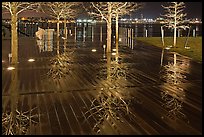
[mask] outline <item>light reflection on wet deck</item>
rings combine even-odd
[[[114,55],[104,55],[103,48],[101,43],[96,43],[92,44],[88,41],[83,47],[69,46],[69,41],[66,49],[68,53],[74,52],[65,56],[61,56],[64,52],[64,46],[60,44],[60,51],[57,56],[56,47],[53,52],[39,52],[37,45],[33,44],[35,39],[21,37],[20,49],[19,62],[15,70],[7,71],[8,63],[7,59],[3,54],[2,87],[2,110],[5,114],[10,112],[12,107],[16,106],[19,113],[28,112],[27,117],[36,116],[27,123],[26,127],[28,130],[26,134],[117,134],[188,134],[202,134],[202,125],[201,121],[202,117],[202,66],[177,54],[177,62],[173,61],[174,57],[173,53],[165,52],[164,57],[163,67],[160,66],[161,49],[151,47],[147,47],[137,44],[133,51],[126,46],[120,48],[120,61],[117,65],[113,63]],[[52,73],[60,73],[53,78],[53,75],[47,75],[52,67],[59,67],[58,71],[52,71]],[[61,58],[58,65],[54,65],[50,60],[56,57]],[[34,58],[35,62],[27,62],[30,57]],[[63,58],[66,66],[61,65]],[[125,76],[118,72],[122,69]],[[178,68],[172,68],[175,62]],[[116,76],[116,72],[118,75],[116,79],[111,79]],[[119,70],[112,69],[118,66]],[[90,51],[95,48],[96,52]],[[21,126],[24,124],[19,122]]]

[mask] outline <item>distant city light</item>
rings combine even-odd
[[[10,67],[7,68],[7,70],[14,70],[15,68],[10,66]]]
[[[27,60],[30,62],[34,62],[35,60],[31,58],[32,59]]]
[[[26,18],[24,17],[22,17],[21,20],[26,20]]]
[[[78,22],[85,22],[90,23],[94,23],[96,21],[89,19],[82,19],[84,20],[80,19],[75,20]]]
[[[78,21],[77,19],[77,22],[81,22],[83,21],[79,19]]]

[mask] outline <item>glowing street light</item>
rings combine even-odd
[[[171,47],[166,47],[165,49],[169,50],[170,48]]]
[[[92,49],[92,52],[96,52],[96,49]]]
[[[116,55],[115,51],[114,53],[113,51],[112,55]]]
[[[28,62],[34,62],[35,60],[31,58],[31,59],[28,60]]]
[[[111,49],[114,51],[116,51],[116,49]]]
[[[11,66],[10,66],[6,69],[9,70],[14,70],[15,68]]]
[[[188,46],[184,47],[187,49],[190,49],[190,47]]]
[[[67,38],[63,37],[61,38],[64,40]]]

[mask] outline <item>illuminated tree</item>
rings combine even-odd
[[[120,131],[117,129],[119,129],[118,125],[115,123],[119,123],[122,124],[123,122],[121,115],[127,115],[132,114],[129,110],[129,104],[128,104],[125,96],[124,96],[120,93],[118,91],[114,92],[113,91],[102,88],[101,89],[97,95],[96,94],[94,98],[92,101],[91,105],[89,109],[85,114],[87,116],[84,122],[88,120],[89,118],[93,117],[96,119],[96,123],[94,125],[92,129],[98,134],[101,133],[101,129],[102,130],[107,126],[101,126],[103,125],[107,122],[104,121],[108,121],[110,122],[112,127],[117,131]]]
[[[55,19],[57,19],[57,38],[58,40],[60,35],[59,32],[60,19],[65,18],[68,16],[71,18],[75,15],[75,10],[74,10],[71,8],[77,4],[73,2],[45,2],[41,4],[41,10],[45,13],[49,15],[51,17]]]
[[[165,88],[167,83],[169,85],[170,85],[173,90],[166,90],[166,88],[163,89],[163,91],[161,93],[162,100],[164,101],[163,107],[164,106],[168,112],[167,116],[173,119],[178,118],[180,118],[184,120],[189,123],[189,121],[187,117],[182,111],[183,107],[183,103],[185,99],[185,94],[184,89],[178,86],[184,82],[185,84],[186,75],[181,72],[184,72],[189,73],[189,61],[188,59],[184,59],[180,61],[182,62],[177,62],[177,60],[176,53],[174,53],[174,58],[172,63],[168,62],[168,64],[163,66],[160,72],[161,76],[161,81],[162,79],[165,83],[164,86]]]
[[[66,19],[70,19],[75,17],[77,14],[76,10],[75,10],[79,4],[82,4],[79,2],[45,2],[41,3],[41,11],[47,14],[51,17],[55,19],[57,19],[57,54],[59,54],[59,48],[60,38],[59,40],[60,34],[60,19],[64,19],[64,33],[65,37],[64,38],[64,42],[65,44],[64,49],[66,48],[67,36]]]
[[[35,111],[34,112],[32,111],[38,107],[30,108],[29,110],[25,111],[21,109],[21,110],[18,109],[19,93],[19,84],[18,79],[19,81],[19,76],[18,63],[16,63],[12,65],[15,69],[10,72],[11,76],[11,82],[8,91],[10,95],[9,96],[10,103],[8,103],[9,107],[5,106],[7,105],[2,105],[2,135],[23,135],[27,134],[31,126],[38,123],[38,119],[37,121],[39,115],[35,114],[34,115]]]
[[[107,45],[106,52],[109,53],[111,52],[111,35],[112,31],[111,28],[112,22],[113,10],[114,2],[89,2],[91,3],[87,3],[90,4],[84,9],[88,9],[88,11],[89,15],[90,15],[96,18],[101,19],[106,21],[107,25]]]
[[[184,21],[183,19],[186,15],[183,11],[185,7],[185,6],[184,2],[171,2],[171,5],[167,6],[163,6],[162,4],[162,6],[165,10],[166,14],[165,15],[161,15],[165,17],[165,22],[166,22],[164,26],[168,28],[174,29],[174,48],[176,45],[176,39],[177,29],[185,29],[189,27],[185,25],[184,26]]]
[[[18,63],[18,35],[17,31],[18,25],[17,19],[18,21],[18,15],[24,11],[29,10],[33,10],[37,9],[38,3],[32,2],[2,2],[2,9],[5,10],[9,11],[11,15],[11,49],[12,59],[11,63],[14,64]]]
[[[130,12],[134,11],[140,8],[141,8],[141,4],[139,4],[135,2],[114,2],[113,5],[114,3],[113,8],[113,14],[114,12],[113,16],[115,17],[116,25],[116,37],[115,42],[116,40],[116,60],[118,60],[118,30],[119,32],[118,27],[118,22],[119,16],[124,16],[122,15],[130,14]]]
[[[62,16],[64,19],[64,49],[66,49],[67,37],[67,31],[68,33],[66,25],[68,19],[73,19],[78,15],[80,10],[79,9],[80,5],[81,7],[81,2],[65,2],[66,4],[65,3],[66,7],[65,6],[66,10],[67,11],[63,12]]]
[[[58,54],[52,58],[50,60],[50,68],[47,74],[46,75],[50,78],[55,79],[53,80],[58,80],[62,78],[62,77],[66,77],[67,74],[68,76],[70,69],[70,63],[72,60],[73,52],[65,52],[62,54]]]

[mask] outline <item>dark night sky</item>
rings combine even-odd
[[[143,8],[136,11],[136,12],[131,15],[134,18],[141,18],[141,14],[143,14],[143,17],[146,18],[153,18],[160,17],[160,14],[164,14],[164,9],[160,6],[162,5],[166,5],[169,3],[165,2],[145,2],[145,4]],[[187,12],[187,18],[202,18],[202,2],[185,2],[186,7],[184,11],[186,14]],[[36,15],[31,12],[26,12],[19,16],[25,16],[41,16],[40,14]],[[80,17],[86,18],[84,16],[84,15]],[[3,19],[5,16],[6,15],[3,15]]]
[[[133,14],[132,13],[132,17],[139,18],[141,17],[141,14],[143,14],[143,17],[146,18],[155,18],[160,16],[160,14],[164,14],[164,8],[160,6],[163,5],[168,5],[168,3],[166,2],[145,2],[145,4],[143,8],[138,10],[135,15]],[[185,6],[186,6],[184,10],[185,13],[187,13],[187,18],[202,18],[202,2],[185,2]]]

